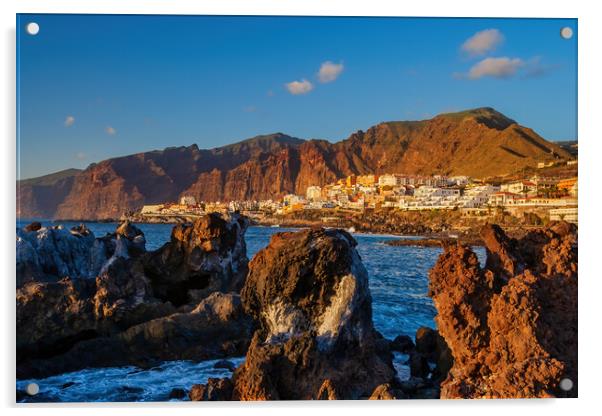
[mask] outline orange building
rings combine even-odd
[[[569,179],[565,179],[558,182],[556,186],[560,190],[570,191],[575,185],[577,182],[577,178],[571,178]]]

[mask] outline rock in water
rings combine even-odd
[[[198,219],[192,224],[183,224],[175,226],[171,235],[171,240],[145,261],[145,274],[151,279],[155,295],[162,300],[168,300],[177,306],[191,302],[198,302],[209,294],[215,291],[227,292],[232,291],[238,292],[242,287],[248,270],[248,264],[244,234],[249,224],[247,218],[233,213],[230,218],[224,219],[219,213],[212,213]]]
[[[577,397],[577,228],[567,223],[556,223],[547,228],[529,232],[519,240],[509,239],[497,225],[486,225],[481,233],[487,249],[487,260],[485,268],[481,268],[475,254],[467,247],[460,245],[448,245],[431,272],[429,293],[438,311],[436,319],[440,334],[444,337],[453,355],[453,365],[446,379],[441,385],[441,398],[518,398],[541,397]],[[573,381],[574,388],[567,392],[559,388],[560,382],[565,377]]]
[[[247,353],[245,362],[234,374],[234,400],[283,400],[329,398],[354,399],[370,396],[377,386],[391,381],[394,375],[390,354],[378,355],[372,319],[371,297],[368,285],[368,275],[355,248],[356,243],[352,236],[341,230],[312,229],[296,232],[280,233],[273,236],[268,246],[257,254],[250,263],[250,271],[241,294],[244,308],[259,324]],[[322,386],[328,379],[328,387]]]

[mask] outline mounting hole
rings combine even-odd
[[[38,384],[34,383],[29,383],[26,388],[26,393],[31,396],[37,395],[39,391],[39,387]]]
[[[26,25],[26,32],[30,35],[34,36],[38,34],[40,29],[39,25],[38,24],[34,22],[31,22]]]
[[[560,388],[564,391],[568,391],[572,390],[573,386],[573,384],[572,380],[568,378],[565,378],[560,381]]]
[[[563,27],[560,32],[561,37],[564,39],[571,39],[573,36],[573,32],[572,28],[568,27]]]

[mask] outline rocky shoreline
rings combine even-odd
[[[458,241],[435,241],[445,248],[430,275],[430,292],[438,312],[436,322],[441,332],[421,327],[413,340],[405,335],[389,341],[374,329],[368,274],[357,251],[354,237],[340,229],[313,228],[275,234],[268,245],[248,261],[244,234],[250,222],[243,216],[213,214],[174,227],[170,241],[156,251],[146,251],[144,233],[126,221],[111,234],[97,238],[84,225],[69,230],[32,224],[17,231],[17,378],[41,377],[89,367],[128,365],[148,367],[165,360],[203,360],[246,355],[244,362],[228,377],[193,386],[191,390],[173,392],[174,398],[188,397],[192,400],[268,400],[523,397],[576,397],[577,282],[577,229],[565,222],[530,231],[520,239],[508,237],[501,228],[490,224],[483,227],[479,236],[487,250],[487,263],[482,269],[470,247]],[[391,361],[394,352],[408,355],[410,379],[400,380]],[[558,387],[562,378],[571,378],[576,388],[567,392]],[[419,244],[436,244],[429,239]]]

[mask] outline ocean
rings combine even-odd
[[[398,335],[405,334],[413,338],[417,329],[422,326],[435,328],[434,317],[437,311],[428,295],[428,271],[435,263],[442,249],[438,247],[389,246],[384,242],[400,236],[352,233],[358,244],[357,249],[369,274],[371,292],[373,300],[373,319],[375,327],[387,338],[392,339]],[[231,374],[226,370],[213,368],[214,361],[199,362],[173,361],[151,369],[139,369],[132,366],[83,370],[42,379],[17,381],[17,388],[24,390],[29,383],[39,384],[40,392],[26,401],[59,401],[70,402],[93,401],[167,401],[170,391],[175,388],[189,389],[193,384],[204,383],[210,377],[223,377]],[[250,227],[245,235],[249,259],[266,245],[274,233],[293,230],[284,228]],[[169,240],[173,224],[136,224],[146,235],[147,250],[155,250]],[[85,223],[98,237],[115,230],[117,223],[92,223]],[[410,373],[405,363],[407,356],[396,353],[394,363],[400,379],[407,379]],[[482,262],[485,256],[484,249],[479,247],[474,250]],[[26,225],[31,221],[17,221],[17,228]],[[244,357],[230,359],[237,365],[243,361]],[[59,222],[69,228],[80,223]],[[45,226],[51,222],[42,222]]]

